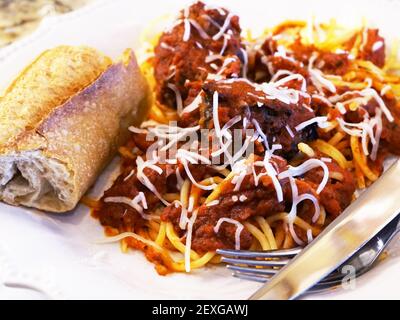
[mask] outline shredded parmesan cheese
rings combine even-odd
[[[323,128],[324,127],[326,126],[327,118],[326,116],[321,116],[319,117],[315,117],[302,123],[301,123],[295,127],[296,131],[300,131],[312,124],[317,123],[319,127]]]
[[[217,233],[218,233],[221,226],[223,222],[230,223],[236,225],[235,240],[235,250],[240,250],[240,235],[244,228],[243,224],[233,219],[227,218],[220,218],[214,228],[214,232]]]
[[[316,192],[319,194],[325,187],[328,181],[329,177],[329,171],[327,166],[323,161],[316,159],[309,159],[297,167],[289,166],[288,170],[283,172],[278,175],[279,179],[281,179],[304,175],[307,172],[315,168],[320,167],[324,170],[323,171],[324,175],[320,184],[318,187]]]
[[[229,13],[223,25],[217,34],[216,34],[211,38],[216,41],[225,33],[229,26],[231,20],[234,15],[231,13]]]
[[[177,106],[177,110],[178,114],[181,114],[182,112],[183,106],[183,102],[181,94],[176,86],[176,85],[170,83],[166,85],[169,88],[175,93]]]
[[[150,215],[143,213],[144,209],[148,209],[147,202],[145,196],[143,192],[139,192],[139,194],[132,199],[131,199],[127,197],[106,197],[104,200],[105,203],[118,203],[125,204],[131,207],[139,213],[142,217],[142,218],[146,220],[159,219],[159,217],[154,215]]]

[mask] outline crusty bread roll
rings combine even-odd
[[[133,53],[128,49],[119,63],[112,64],[111,59],[91,48],[62,46],[45,52],[21,73],[0,99],[0,199],[10,204],[27,206],[53,212],[64,212],[73,209],[99,173],[115,153],[119,145],[125,142],[128,135],[128,126],[143,119],[147,106],[147,85],[139,69]]]

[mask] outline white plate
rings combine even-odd
[[[87,209],[81,206],[68,215],[47,215],[33,210],[11,207],[0,203],[0,298],[45,298],[86,299],[90,298],[127,299],[244,299],[258,288],[259,284],[235,279],[222,267],[208,268],[188,274],[175,274],[164,277],[158,276],[150,263],[138,251],[122,255],[117,244],[98,245],[94,242],[103,237],[103,231],[98,222],[90,217]],[[20,69],[43,50],[61,44],[81,44],[93,46],[115,57],[127,47],[137,48],[141,31],[152,20],[166,13],[175,13],[189,1],[144,1],[115,0],[103,1],[64,16],[45,20],[40,29],[31,36],[0,51],[0,88],[4,88]],[[239,14],[243,28],[261,29],[289,18],[310,18],[313,14],[321,21],[333,16],[346,23],[359,23],[364,15],[374,25],[379,26],[387,38],[393,38],[399,29],[398,20],[400,5],[398,1],[359,1],[337,1],[328,3],[324,1],[252,1],[229,0],[217,1]],[[325,299],[348,298],[400,298],[394,283],[400,283],[400,245],[398,240],[391,248],[388,259],[374,270],[357,280],[355,290],[336,289],[331,292],[309,297]],[[105,173],[96,186],[97,192],[103,188],[107,178]],[[106,172],[111,172],[111,166]]]

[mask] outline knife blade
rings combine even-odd
[[[249,300],[278,300],[295,299],[333,271],[342,264],[398,215],[400,211],[400,186],[398,186],[400,179],[400,162],[396,161],[392,166],[337,218],[310,244],[266,284],[250,297]]]

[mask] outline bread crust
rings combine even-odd
[[[0,196],[3,201],[15,205],[23,205],[53,212],[64,212],[73,209],[86,191],[93,183],[100,172],[114,155],[118,147],[125,142],[129,134],[128,126],[143,119],[147,109],[148,88],[145,80],[140,71],[133,52],[129,50],[125,52],[123,60],[110,66],[92,83],[55,108],[33,129],[26,129],[3,146],[0,156]]]

